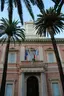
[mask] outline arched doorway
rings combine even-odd
[[[27,96],[39,96],[39,88],[38,81],[37,77],[33,76],[30,76],[27,80]]]

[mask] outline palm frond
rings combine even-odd
[[[12,37],[11,38],[11,42],[15,43],[14,44],[15,47],[16,41],[16,40],[14,36]]]
[[[28,10],[33,20],[34,20],[34,17],[31,5],[29,1],[30,0],[23,0],[26,6],[26,7]]]
[[[35,27],[37,30],[37,34],[41,34],[40,35],[44,34],[46,37],[47,32],[49,34],[53,34],[53,36],[58,33],[59,33],[64,30],[64,14],[60,13],[59,15],[56,10],[53,9],[55,8],[51,8],[46,10],[45,11],[45,12],[38,15],[38,17],[35,23],[36,27]],[[49,33],[50,28],[52,31],[52,33],[50,33],[51,31]]]
[[[33,5],[37,5],[41,12],[43,12],[44,8],[44,4],[42,0],[30,0],[30,1]]]
[[[17,5],[16,0],[14,0],[14,4],[16,8]]]
[[[13,0],[9,0],[8,5],[8,11],[9,21],[11,24],[12,20],[13,10]]]
[[[42,0],[35,0],[38,2],[36,3],[41,12],[44,12],[44,4]]]
[[[21,39],[19,39],[17,35],[15,35],[16,41],[20,43],[19,44],[21,43]]]
[[[6,26],[10,25],[9,24],[8,20],[3,18],[2,16],[1,23],[2,21],[1,25]]]
[[[63,2],[62,2],[58,5],[57,12],[59,14],[60,14],[63,4]]]
[[[42,0],[23,0],[23,1],[22,3],[22,0],[1,0],[1,11],[5,10],[4,9],[4,4],[6,3],[8,7],[8,12],[9,20],[12,21],[13,7],[13,3],[15,6],[16,7],[17,7],[19,18],[20,16],[21,24],[23,24],[23,9],[21,8],[23,8],[22,4],[24,2],[26,6],[26,9],[27,7],[29,14],[30,12],[30,15],[34,21],[34,14],[32,8],[31,4],[32,5],[34,6],[35,5],[39,8],[41,12],[44,12],[44,5]]]
[[[18,20],[15,21],[15,20],[10,23],[8,19],[1,18],[3,19],[1,19],[0,30],[1,28],[0,37],[2,38],[6,37],[6,39],[4,41],[6,40],[7,42],[8,38],[9,37],[10,37],[10,41],[15,40],[13,41],[14,43],[18,40],[19,41],[23,40],[24,42],[25,36],[24,32],[25,30],[24,29],[18,26]],[[17,40],[16,41],[16,39],[17,39]],[[5,42],[3,42],[3,43],[4,43]]]
[[[25,36],[24,31],[26,31],[22,28],[23,29],[17,29],[18,32],[16,32],[22,34],[25,39]]]
[[[3,11],[5,2],[5,0],[1,0],[1,11]]]
[[[63,0],[51,0],[55,3],[54,8],[56,11],[57,9],[57,13],[60,14],[62,6],[63,6],[64,2]]]
[[[54,30],[56,30],[56,33],[60,33],[60,29],[58,28],[59,27],[54,25],[53,28],[54,26]]]
[[[21,0],[16,0],[17,7],[19,16],[22,24],[23,24],[23,14],[22,7]]]
[[[4,42],[5,44],[6,38],[3,38],[3,40],[1,37],[0,42],[3,46]]]
[[[5,33],[0,31],[0,37],[2,37]]]

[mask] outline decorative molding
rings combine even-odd
[[[44,68],[21,68],[21,72],[45,72]]]
[[[41,61],[37,62],[38,61],[34,62],[27,62],[29,64],[25,64],[27,63],[25,62],[21,62],[19,69],[20,69],[20,73],[23,72],[43,72],[47,71],[47,64],[46,64]]]
[[[12,47],[8,49],[10,50],[8,51],[12,52],[16,52],[20,50]]]
[[[19,67],[20,69],[23,68],[44,68],[46,70],[48,66],[48,64],[43,62],[44,61],[38,61],[32,62],[34,61],[30,62],[32,61],[26,61],[28,62],[24,61],[25,62],[22,61]]]
[[[25,41],[23,41],[21,40],[20,46],[22,42],[23,44],[28,42],[28,43],[32,42],[36,43],[36,42],[40,43],[44,43],[44,45],[46,41],[46,45],[48,43],[52,43],[51,39],[49,38],[43,37],[41,37],[37,38],[31,38],[33,39],[29,38],[26,38]],[[62,38],[56,38],[56,42],[59,44],[64,44],[64,39]],[[20,42],[16,41],[17,44],[20,44],[18,43]],[[13,42],[10,43],[13,44]],[[6,41],[5,44],[7,43]]]
[[[54,51],[52,47],[48,47],[45,51]]]

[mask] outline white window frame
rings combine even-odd
[[[8,84],[12,84],[13,86],[12,93],[13,95],[11,96],[14,96],[14,82],[12,81],[8,81],[7,80],[6,85]],[[5,91],[6,93],[6,89],[5,87]]]
[[[16,52],[9,52],[8,56],[8,63],[12,63],[16,63],[17,57]],[[10,54],[12,53],[15,54],[15,61],[13,62],[9,59],[10,58],[9,55]]]
[[[55,55],[53,51],[49,51],[48,53],[47,51],[47,59],[48,63],[55,63],[56,61]],[[53,55],[53,57],[54,61],[50,62],[49,59],[49,53],[52,53]]]

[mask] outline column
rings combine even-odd
[[[20,77],[19,78],[19,92],[18,90],[19,94],[18,96],[25,96],[24,93],[25,93],[24,90],[24,84],[25,86],[24,79],[24,73],[21,73]]]
[[[44,72],[42,73],[41,74],[41,96],[48,96],[47,91],[47,87],[46,76]]]

